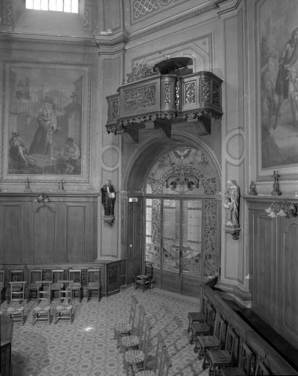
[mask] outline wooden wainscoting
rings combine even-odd
[[[246,199],[248,203],[249,215],[249,245],[250,267],[250,289],[252,296],[252,309],[275,329],[279,333],[295,346],[298,348],[298,280],[297,276],[298,264],[298,216],[290,217],[269,218],[265,210],[270,206],[273,201],[290,201],[295,202],[298,206],[298,200],[291,198],[262,197],[252,196],[248,196]]]
[[[97,259],[97,216],[98,194],[69,194],[48,193],[50,203],[36,202],[38,193],[26,193],[22,194],[10,193],[0,193],[0,264],[25,264],[77,262],[91,262]]]

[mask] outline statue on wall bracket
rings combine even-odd
[[[116,194],[115,190],[113,186],[108,179],[105,184],[102,186],[101,191],[102,199],[102,203],[104,211],[103,220],[109,227],[112,227],[115,219],[114,212],[114,207],[116,198]]]
[[[225,226],[225,231],[232,235],[233,239],[238,240],[239,238],[239,234],[241,230],[239,222],[239,218],[240,196],[240,189],[235,180],[229,180],[227,183],[227,189],[226,198],[223,206],[226,210],[227,214],[227,218]]]

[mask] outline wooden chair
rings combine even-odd
[[[159,332],[157,336],[158,338],[158,342],[157,342],[155,359],[154,368],[150,369],[139,371],[134,375],[139,376],[168,376],[172,365],[170,357],[164,341]]]
[[[254,371],[252,365],[254,354],[253,352],[243,340],[240,347],[239,362],[239,363],[237,367],[230,367],[222,368],[221,371],[221,375],[224,376],[250,376],[254,375]]]
[[[53,323],[57,323],[59,319],[70,320],[71,324],[73,321],[73,316],[72,295],[72,286],[73,282],[69,280],[62,280],[61,282],[60,280],[59,300],[60,304],[56,307],[55,322]]]
[[[32,269],[33,270],[29,270],[29,284],[27,288],[27,301],[29,301],[31,297],[31,293],[34,292],[35,296],[35,299],[38,299],[38,289],[42,288],[41,287],[41,283],[37,284],[37,281],[42,281],[42,270]]]
[[[75,293],[78,292],[79,294],[79,300],[81,303],[82,299],[82,271],[78,269],[69,269],[68,274],[69,272],[69,280],[73,282],[72,284],[72,288],[71,290],[73,295],[72,298],[76,297],[75,296]]]
[[[10,286],[10,305],[7,310],[7,316],[11,318],[13,320],[17,322],[19,318],[23,326],[24,322],[24,309],[25,291],[26,281],[16,281],[14,282],[9,282]]]
[[[128,322],[122,322],[115,324],[114,329],[114,338],[117,339],[117,345],[119,348],[120,344],[120,339],[122,336],[131,334],[133,329],[135,325],[136,311],[137,304],[138,302],[135,296],[131,294],[131,303]]]
[[[5,270],[0,270],[0,305],[5,299]]]
[[[220,349],[224,347],[227,328],[227,323],[223,319],[217,311],[215,319],[213,335],[198,336],[199,354],[199,358],[204,357],[202,366],[203,370],[204,370],[209,362],[208,355],[208,351],[212,349]]]
[[[139,288],[138,287],[142,288],[143,293],[146,289],[150,289],[152,288],[153,276],[153,264],[146,261],[144,274],[136,276],[135,281],[135,289]]]
[[[37,320],[38,321],[46,321],[50,324],[51,317],[50,314],[51,292],[51,286],[52,282],[50,281],[39,281],[35,282],[39,285],[38,294],[38,304],[37,306],[33,308],[33,319],[32,324],[35,324]]]
[[[141,370],[146,369],[146,364],[147,360],[148,352],[150,337],[152,326],[150,321],[148,317],[145,317],[144,320],[145,325],[144,329],[144,333],[138,349],[136,350],[129,350],[124,353],[124,366],[127,375],[134,374]]]
[[[24,272],[24,270],[22,269],[10,269],[12,270],[8,270],[8,282],[19,282],[25,281]],[[6,298],[8,303],[10,302],[11,294],[11,290],[10,292],[11,286],[11,285],[12,284],[8,283],[8,287],[6,290]]]
[[[207,299],[204,297],[203,296],[202,309],[203,310],[199,311],[188,312],[188,320],[189,322],[187,331],[190,332],[191,330],[191,326],[193,322],[200,322],[202,323],[206,321],[207,305]]]
[[[120,339],[120,351],[125,353],[127,351],[131,349],[138,349],[141,340],[143,335],[144,325],[144,320],[146,313],[144,308],[143,305],[139,305],[139,308],[138,323],[135,330],[135,333],[132,332],[130,335],[122,336]]]
[[[52,270],[52,275],[51,294],[51,298],[52,300],[55,296],[55,291],[59,294],[60,288],[61,290],[61,285],[59,281],[64,280],[64,270],[60,269],[56,269]]]
[[[87,301],[89,301],[92,294],[92,291],[96,291],[98,295],[98,301],[100,301],[101,297],[101,276],[100,269],[99,269],[92,268],[87,270]]]
[[[198,348],[198,337],[202,335],[212,335],[213,331],[214,324],[215,318],[215,311],[213,307],[209,301],[207,307],[206,322],[203,323],[199,322],[193,322],[191,325],[191,333],[190,344],[192,344],[195,339],[195,344],[194,351],[196,352]]]
[[[227,331],[226,339],[225,344],[225,348],[216,350],[208,350],[208,357],[210,361],[210,367],[209,372],[213,372],[214,376],[219,374],[219,370],[224,367],[232,367],[238,363],[238,348],[239,344],[238,339],[234,330],[231,325],[229,325]]]
[[[256,364],[255,374],[253,375],[258,376],[266,376],[271,375],[270,371],[269,370],[265,364],[263,360],[258,357]]]

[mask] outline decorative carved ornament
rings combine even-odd
[[[145,123],[150,121],[154,123],[154,129],[162,129],[166,137],[171,137],[171,124],[175,123],[190,122],[194,123],[199,135],[211,134],[211,118],[219,119],[222,115],[221,100],[221,88],[222,80],[210,72],[203,71],[185,76],[179,76],[175,74],[162,74],[154,68],[139,64],[133,68],[132,72],[127,75],[127,82],[118,88],[118,94],[112,95],[107,97],[108,105],[108,120],[106,126],[108,133],[121,134],[124,138],[133,142],[138,142],[138,133],[140,129],[147,128]]]

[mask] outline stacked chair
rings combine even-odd
[[[114,337],[117,341],[117,347],[120,347],[120,341],[121,337],[132,334],[132,330],[134,329],[135,325],[136,313],[137,305],[138,301],[134,295],[131,295],[131,304],[128,322],[122,322],[115,324],[114,329]]]
[[[206,308],[206,312],[189,312],[188,317],[189,323],[188,330],[191,334],[191,343],[195,342],[194,351],[198,353],[199,359],[203,359],[202,369],[209,367],[209,375],[216,376],[250,376],[271,375],[272,373],[267,367],[263,359],[259,358],[254,350],[245,342],[245,338],[241,338],[233,327],[229,322],[227,318],[222,317],[220,313],[215,309],[210,302],[207,302]],[[136,374],[142,376],[147,376],[147,374],[140,374]]]
[[[9,282],[10,288],[10,305],[7,310],[7,316],[14,320],[15,321],[19,321],[24,325],[25,318],[24,315],[24,311],[25,291],[26,281],[15,281],[13,282]]]
[[[72,291],[72,281],[66,280],[62,280],[61,282],[60,280],[59,301],[60,303],[56,308],[55,323],[57,323],[59,319],[69,320],[72,324],[73,318]]]
[[[51,293],[51,281],[37,281],[38,301],[38,305],[33,308],[33,318],[32,322],[33,326],[37,321],[47,321],[50,325],[51,319],[50,313]]]
[[[153,365],[150,361],[150,368],[148,363],[149,345],[150,345],[152,329],[153,327],[149,317],[147,317],[143,304],[138,306],[138,302],[135,296],[131,294],[131,304],[128,322],[116,324],[114,328],[115,336],[114,338],[117,340],[117,346],[123,354],[123,358],[124,368],[127,376],[133,375],[142,376],[168,376],[172,365],[170,357],[164,341],[160,333],[157,334],[157,342],[154,352],[154,358]]]
[[[139,312],[136,329],[132,330],[131,334],[122,336],[120,339],[120,350],[125,353],[125,352],[129,350],[138,349],[142,339],[144,324],[144,319],[146,314],[143,306],[139,304]]]

